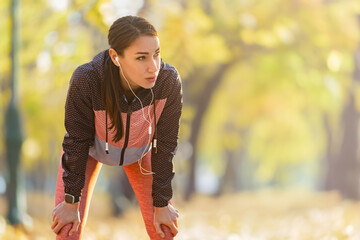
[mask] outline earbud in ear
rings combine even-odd
[[[118,60],[118,57],[115,57],[116,62],[119,64],[120,67],[120,64]]]

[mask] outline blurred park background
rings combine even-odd
[[[64,105],[70,77],[77,66],[89,61],[99,52],[108,48],[107,31],[112,22],[120,16],[135,15],[146,17],[159,31],[162,60],[176,66],[182,77],[184,96],[184,103],[178,152],[175,158],[174,203],[181,213],[179,239],[271,240],[280,239],[319,240],[360,239],[360,157],[359,153],[360,85],[360,1],[355,0],[63,0],[0,0],[0,35],[0,239],[55,239],[50,227],[57,172],[64,133]],[[104,166],[97,183],[84,239],[147,239],[138,207],[121,167],[117,168]]]

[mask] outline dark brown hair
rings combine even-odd
[[[108,42],[111,48],[112,48],[121,56],[123,56],[124,50],[128,47],[141,35],[158,36],[157,32],[154,26],[144,18],[135,16],[127,16],[117,19],[111,26],[108,33]],[[102,84],[102,99],[106,110],[111,120],[110,128],[115,128],[116,132],[113,141],[117,142],[123,137],[124,133],[123,125],[120,108],[120,92],[121,86],[119,69],[111,60],[110,55],[105,61],[105,78]]]

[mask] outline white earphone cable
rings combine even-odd
[[[148,113],[149,121],[145,116],[144,108],[142,102],[139,97],[135,94],[131,87],[129,82],[125,76],[122,69],[121,65],[116,57],[115,59],[116,61],[119,65],[120,71],[123,77],[126,81],[128,85],[129,88],[135,97],[137,98],[141,105],[142,114],[144,119],[148,124],[149,122],[149,133],[148,131],[149,136],[148,143],[144,149],[144,150],[138,162],[140,169],[141,173],[144,175],[150,175],[155,174],[155,173],[146,169],[141,166],[143,156],[144,156],[147,149],[147,146],[149,146],[151,142],[152,126],[152,120],[150,114],[150,109],[152,104],[154,100],[154,96],[152,88],[150,89],[152,94],[152,98],[150,104],[149,103]],[[144,170],[145,172],[142,171]]]

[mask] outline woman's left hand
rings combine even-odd
[[[170,204],[166,205],[168,206],[162,207],[154,207],[154,226],[156,230],[156,231],[163,239],[165,236],[164,232],[161,229],[160,225],[163,224],[169,227],[174,237],[176,236],[178,232],[177,227],[177,219],[179,216],[179,212]]]

